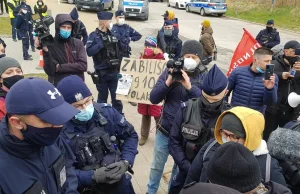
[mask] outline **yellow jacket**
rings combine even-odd
[[[255,110],[249,108],[243,107],[235,107],[231,109],[222,113],[217,120],[214,132],[215,136],[216,139],[219,144],[223,144],[222,138],[220,133],[219,131],[222,123],[222,119],[226,113],[232,113],[236,115],[240,120],[242,123],[246,133],[246,137],[244,145],[246,147],[251,151],[253,151],[259,147],[261,143],[262,139],[262,135],[264,128],[265,123],[264,116],[259,112]]]

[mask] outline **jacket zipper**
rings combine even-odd
[[[43,161],[42,157],[43,153],[43,148],[42,151],[39,151],[39,159],[42,165],[43,170],[42,174],[43,173],[45,179],[46,187],[47,189],[49,194],[51,193],[48,186],[48,180],[47,176],[48,170]]]

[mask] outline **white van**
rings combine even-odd
[[[186,5],[186,4],[190,2],[190,0],[169,0],[168,5],[168,7],[172,7],[170,6],[174,7],[178,9],[185,9]]]

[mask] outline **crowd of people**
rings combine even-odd
[[[214,64],[208,71],[207,64],[216,59],[217,49],[210,21],[205,19],[201,24],[201,32],[199,40],[180,41],[178,19],[172,11],[166,11],[163,15],[163,25],[156,35],[145,37],[144,48],[139,59],[173,60],[182,63],[179,75],[175,76],[173,68],[166,68],[159,77],[150,94],[151,104],[138,104],[137,109],[142,116],[140,138],[132,124],[127,121],[124,115],[122,102],[116,99],[116,93],[120,71],[120,65],[123,57],[130,58],[132,51],[130,45],[131,41],[139,41],[143,36],[126,23],[126,19],[123,11],[116,11],[113,25],[113,13],[102,11],[97,13],[99,24],[95,31],[88,33],[75,7],[69,14],[57,14],[55,18],[55,34],[53,44],[43,46],[38,36],[30,37],[33,22],[31,7],[23,0],[19,6],[16,1],[9,1],[9,10],[14,12],[11,16],[13,41],[22,38],[24,60],[31,60],[28,50],[30,42],[33,52],[37,47],[42,50],[44,58],[44,70],[48,77],[48,81],[38,78],[24,78],[21,65],[16,59],[5,55],[6,43],[0,38],[0,116],[2,120],[0,127],[0,194],[30,193],[135,194],[131,181],[138,145],[146,145],[149,135],[152,117],[154,117],[156,128],[153,156],[147,188],[147,194],[155,194],[158,190],[168,156],[172,156],[174,160],[168,194],[224,193],[265,194],[300,194],[300,156],[299,151],[300,123],[298,107],[291,107],[288,102],[288,97],[291,92],[300,93],[299,79],[300,63],[300,43],[294,39],[285,43],[282,54],[275,56],[271,49],[280,43],[279,33],[274,27],[274,20],[267,21],[266,29],[259,32],[256,39],[262,46],[254,51],[252,64],[235,68],[227,78],[218,66]],[[96,100],[84,80],[87,69],[87,56],[93,58],[95,72],[89,72],[99,92]],[[34,10],[40,18],[47,17],[47,7],[42,0],[38,0]],[[267,79],[265,72],[269,64],[274,64],[274,71]],[[111,96],[111,104],[106,103],[109,92]],[[163,106],[157,105],[163,102]]]

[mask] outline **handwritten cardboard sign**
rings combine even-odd
[[[167,61],[163,60],[149,59],[141,59],[123,58],[121,65],[120,74],[127,74],[132,75],[132,81],[130,89],[128,95],[123,95],[117,94],[117,99],[119,100],[147,104],[151,104],[150,99],[150,92],[154,87],[159,77],[166,67]]]

